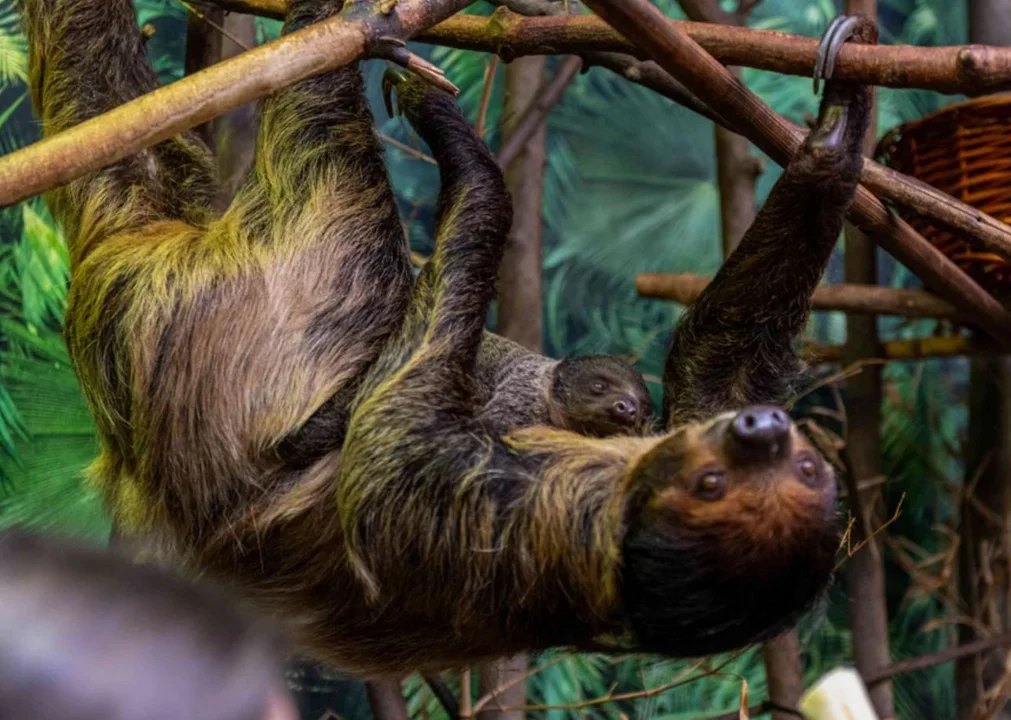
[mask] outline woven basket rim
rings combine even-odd
[[[945,116],[969,109],[992,106],[1011,106],[1011,94],[1002,94],[1000,95],[989,95],[972,98],[937,109],[917,119],[909,121],[890,130],[888,134],[896,132],[907,132],[920,126],[929,124]]]

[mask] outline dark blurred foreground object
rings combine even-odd
[[[322,718],[338,718],[342,720],[373,720],[374,716],[370,704],[365,683],[357,678],[306,658],[292,658],[287,665],[285,673],[288,688],[295,698],[301,720],[318,720]]]
[[[997,95],[980,97],[949,106],[891,130],[881,140],[875,154],[879,161],[932,186],[1006,223],[1011,223],[1011,96]],[[1011,262],[959,234],[934,225],[903,207],[898,212],[921,234],[1006,305],[1011,299]]]
[[[241,611],[236,604],[213,588],[188,583],[152,566],[136,565],[117,555],[17,531],[0,532],[0,717],[4,720],[295,720],[295,708],[283,687],[279,647],[268,626]]]

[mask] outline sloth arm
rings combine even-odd
[[[399,89],[399,106],[431,149],[440,167],[441,186],[437,211],[436,249],[414,291],[405,322],[368,376],[361,405],[354,410],[343,452],[337,502],[349,552],[358,559],[363,580],[377,575],[387,582],[397,582],[396,568],[373,565],[388,559],[399,565],[404,561],[382,550],[391,541],[380,529],[386,522],[395,521],[421,554],[432,556],[416,546],[425,542],[446,543],[445,553],[460,538],[445,525],[454,521],[445,514],[458,503],[459,480],[486,461],[494,443],[479,431],[474,420],[473,377],[487,311],[493,299],[498,268],[511,219],[511,207],[499,167],[449,96],[414,78]]]
[[[499,167],[449,96],[416,80],[400,90],[400,106],[431,149],[441,173],[435,253],[431,259],[432,303],[428,313],[416,311],[423,302],[413,301],[404,324],[370,374],[361,404],[354,411],[342,455],[336,500],[350,566],[377,608],[409,608],[420,627],[438,627],[462,637],[479,632],[512,642],[515,650],[585,641],[586,628],[610,623],[619,592],[615,560],[622,521],[620,482],[641,439],[627,437],[609,444],[572,433],[542,428],[503,436],[480,421],[473,403],[473,375],[511,219],[511,206]]]
[[[787,399],[802,368],[797,345],[809,314],[811,297],[826,268],[855,194],[863,164],[862,142],[869,122],[871,99],[869,88],[840,80],[827,81],[817,123],[783,173],[739,245],[677,326],[664,370],[664,417],[669,428],[727,410],[757,403],[783,404]],[[864,43],[877,40],[873,24],[864,21],[857,32]]]

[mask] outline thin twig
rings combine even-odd
[[[384,142],[399,149],[410,156],[433,165],[438,165],[437,161],[429,155],[398,140],[382,133],[377,133],[378,137]]]
[[[492,55],[488,60],[485,68],[484,79],[477,120],[476,129],[477,135],[482,138],[485,137],[487,117],[495,75],[496,75],[500,59],[498,55]]]
[[[543,86],[534,102],[517,124],[513,133],[501,148],[496,159],[500,167],[508,167],[534,134],[539,130],[546,121],[551,109],[560,101],[565,90],[572,82],[583,66],[582,58],[571,56],[561,63],[550,80]]]
[[[442,706],[451,720],[455,720],[460,717],[460,706],[452,692],[439,675],[429,674],[423,674],[422,677]]]
[[[702,669],[697,675],[691,675],[700,669],[705,660],[701,660],[677,674],[672,680],[655,687],[637,691],[615,694],[613,685],[604,696],[571,703],[515,706],[502,709],[506,711],[522,711],[527,712],[561,710],[579,710],[611,703],[655,697],[671,690],[699,680],[704,677],[728,676],[720,670],[742,654],[744,650],[739,650],[730,656],[715,670]],[[773,708],[801,716],[795,710],[767,701],[747,709],[752,713],[757,714]],[[740,717],[740,710],[735,710],[731,714],[718,716],[720,718],[726,717],[735,720]],[[742,679],[737,674],[732,676]]]
[[[477,714],[490,702],[503,692],[508,689],[524,681],[548,668],[554,666],[566,658],[563,654],[559,656],[534,667],[526,672],[498,686],[493,690],[480,698],[474,703],[471,715]],[[468,717],[463,715],[461,710],[461,716]]]
[[[899,518],[905,497],[905,492],[900,497],[892,517],[882,524],[872,532],[866,533],[864,538],[854,546],[849,547],[847,543],[846,557],[839,561],[832,572],[837,572],[842,566],[848,560],[877,536],[883,532]]]
[[[186,10],[230,40],[239,47],[247,51],[252,49],[248,45],[228,31],[227,29],[207,17],[207,16],[185,0],[176,0],[187,9]]]
[[[869,686],[902,674],[932,667],[1001,646],[1011,645],[1011,632],[1005,632],[988,638],[956,646],[934,653],[901,661],[867,674],[864,681]]]

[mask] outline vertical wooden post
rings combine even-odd
[[[721,243],[725,260],[735,248],[756,217],[756,181],[762,170],[760,159],[750,154],[750,144],[747,139],[717,124],[714,135],[721,215]],[[799,651],[799,642],[795,628],[767,642],[762,648],[770,700],[785,707],[795,707],[803,693],[804,687]],[[690,20],[738,26],[747,25],[747,16],[722,10],[718,3],[707,0],[681,0],[681,6]],[[773,711],[773,720],[790,720],[791,715]],[[740,68],[729,68],[735,76],[740,77]]]
[[[218,203],[222,209],[226,208],[245,179],[255,160],[255,148],[258,129],[258,103],[248,103],[224,114],[212,121],[212,135],[216,154],[220,192]],[[221,60],[229,59],[257,45],[256,21],[254,16],[227,12],[221,25],[227,34],[221,42]]]
[[[226,11],[215,7],[210,7],[202,11],[203,18],[192,12],[188,13],[184,71],[187,76],[193,74],[220,61],[222,48],[222,37],[220,31],[210,24],[213,23],[220,27]],[[193,128],[213,150],[213,136],[210,122]]]
[[[542,278],[543,256],[542,233],[542,202],[546,155],[546,121],[531,137],[523,149],[504,169],[506,183],[512,197],[514,216],[499,276],[498,309],[498,333],[536,352],[542,351]],[[516,130],[519,123],[531,109],[545,80],[546,57],[532,56],[516,59],[505,66],[505,89],[500,129],[502,143],[506,142]],[[530,657],[521,655],[480,667],[479,692],[482,696],[526,673]],[[478,714],[480,720],[523,720],[524,711],[506,711],[498,709],[525,705],[528,685],[525,681],[517,683],[501,693]]]
[[[866,675],[887,666],[890,660],[885,573],[882,543],[869,535],[884,519],[884,499],[879,484],[851,495],[851,510],[857,521],[854,526],[854,541],[867,543],[848,561],[847,572],[854,662],[861,674]],[[881,366],[869,365],[847,381],[848,397],[848,431],[846,443],[851,488],[882,475],[881,416],[882,393]],[[848,223],[845,229],[845,276],[847,282],[875,285],[878,279],[876,246],[870,239]],[[846,356],[848,360],[876,356],[879,347],[876,316],[849,314],[847,318]],[[891,682],[881,682],[870,689],[871,699],[879,718],[887,720],[894,716],[894,703]],[[847,13],[859,12],[877,18],[877,0],[847,0]],[[865,140],[865,153],[872,154],[875,145],[876,124],[872,110],[872,121]]]
[[[961,504],[958,588],[963,607],[979,626],[998,632],[1011,628],[1008,606],[1011,601],[1011,559],[1008,555],[1009,516],[1011,507],[1011,357],[970,360],[969,423]],[[957,660],[955,671],[956,696],[959,720],[977,720],[984,691],[1000,680],[1006,671],[1004,650],[992,650]],[[1011,44],[1011,0],[969,0],[967,6],[969,25],[969,42],[1003,46]],[[1010,720],[1011,710],[996,697],[984,712],[997,720]],[[965,622],[959,626],[958,640],[961,645],[980,639],[975,629]]]
[[[498,333],[534,351],[542,349],[542,201],[546,154],[545,146],[547,130],[545,122],[533,135],[523,150],[504,170],[506,183],[513,199],[514,217],[500,271],[498,302]],[[505,66],[505,90],[501,124],[501,141],[506,142],[531,108],[544,81],[546,58],[541,55],[516,59]]]

